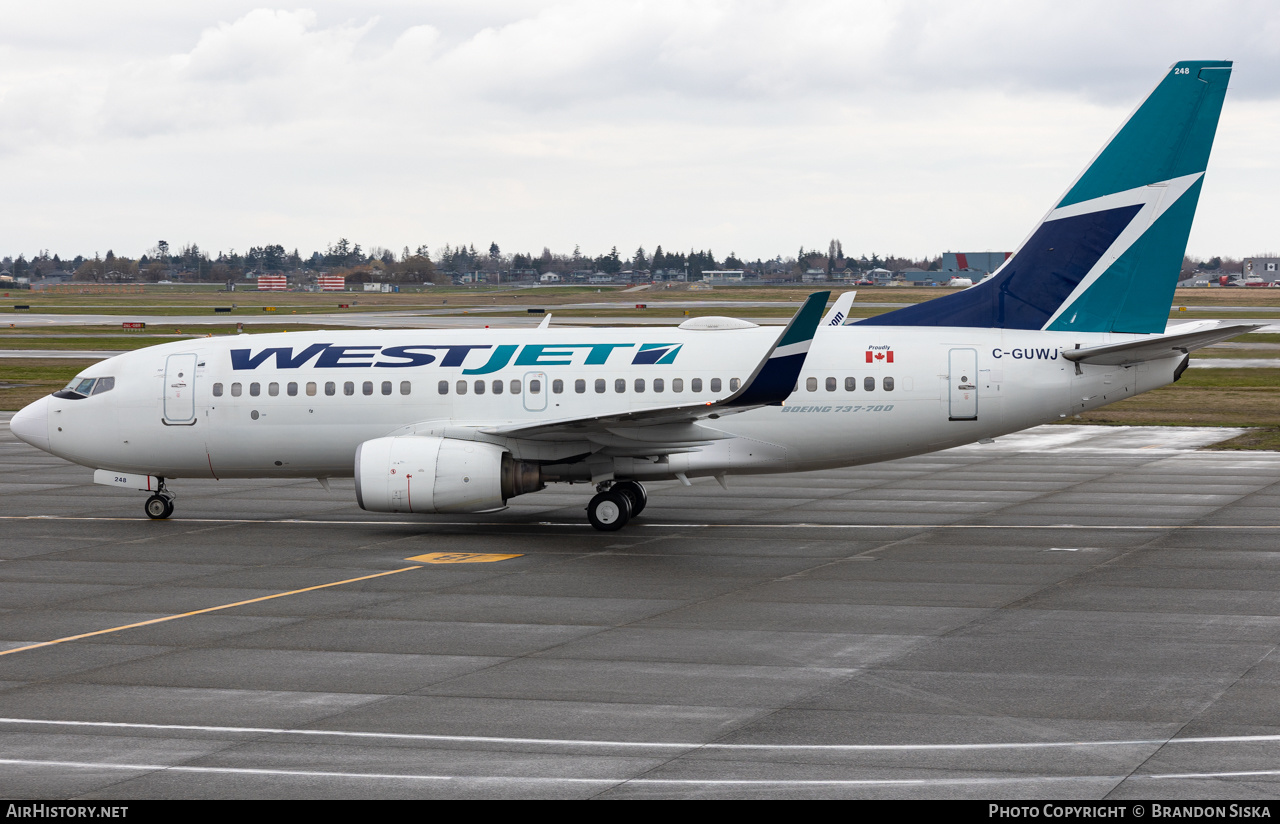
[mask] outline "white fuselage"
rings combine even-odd
[[[718,439],[661,458],[645,454],[629,433],[523,440],[483,434],[486,427],[588,417],[722,399],[744,381],[780,334],[776,327],[698,331],[671,328],[564,328],[505,330],[347,331],[242,335],[164,344],[108,359],[83,372],[86,377],[114,377],[113,389],[85,398],[48,398],[48,451],[84,466],[167,477],[350,477],[360,443],[392,434],[431,434],[503,444],[518,459],[542,462],[549,480],[589,480],[602,460],[612,461],[614,477],[642,480],[701,475],[788,472],[867,463],[938,450],[1060,419],[1171,382],[1180,359],[1172,357],[1128,367],[1076,365],[1062,357],[1062,350],[1102,345],[1143,336],[966,328],[854,326],[819,328],[797,386],[784,404],[698,421]],[[588,469],[583,455],[594,455],[595,469]]]

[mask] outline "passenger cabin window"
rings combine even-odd
[[[529,380],[528,388],[530,394],[539,394],[541,391],[541,380],[535,378]]]
[[[844,387],[845,391],[850,392],[856,391],[857,385],[857,379],[853,377],[846,377],[844,381]]]
[[[492,382],[492,390],[493,394],[498,395],[502,394],[504,389],[504,385],[502,379],[494,379]]]
[[[407,381],[401,381],[399,389],[401,396],[408,396],[411,392],[411,382]]]
[[[741,383],[740,379],[736,378],[732,378],[730,381],[730,391],[736,392],[740,387]]]
[[[438,394],[443,395],[447,395],[449,387],[448,381],[442,380],[438,382]]]
[[[510,382],[510,394],[521,394],[522,390],[522,382],[518,379],[512,379]]]
[[[349,396],[353,396],[355,393],[355,385],[353,381],[348,381],[344,383],[344,395]]]
[[[391,395],[393,390],[393,385],[391,381],[381,381],[381,394],[385,396]]]
[[[564,390],[564,381],[560,379],[555,379],[552,383],[552,389],[553,393],[558,394],[562,394]]]
[[[231,385],[231,397],[240,397],[242,393],[242,384],[238,382],[233,382]]]
[[[260,384],[256,382],[252,382],[249,387],[249,392],[250,396],[254,397],[258,397],[261,393],[261,389]]]
[[[690,383],[691,387],[691,391],[696,393],[701,392],[703,387],[702,385],[703,383],[701,378],[693,378]]]
[[[714,378],[710,380],[710,390],[713,392],[720,392],[722,388],[722,382],[720,378]]]
[[[882,383],[884,391],[894,391],[895,382],[893,377],[884,377]]]
[[[286,389],[288,396],[293,397],[297,396],[298,392],[298,384],[295,382],[288,382]]]
[[[458,395],[463,395],[467,394],[467,382],[464,380],[458,380],[456,383],[456,391]]]
[[[827,392],[833,392],[837,390],[837,379],[834,377],[827,377],[825,381],[825,387]]]
[[[330,381],[325,383],[325,396],[334,396],[336,393],[336,382]]]
[[[576,379],[574,385],[574,389],[575,393],[581,394],[585,393],[586,389],[586,381],[583,379]]]
[[[268,394],[273,397],[279,395],[279,384],[276,382],[271,382],[268,386]]]
[[[485,393],[485,381],[482,379],[476,379],[474,383],[474,391],[476,395],[481,395]]]
[[[368,396],[373,395],[374,391],[374,386],[372,381],[364,381],[362,385],[362,391],[363,395]]]
[[[594,380],[594,391],[597,393],[604,393],[606,390],[606,381],[601,378]]]
[[[875,390],[875,379],[872,377],[864,377],[864,390],[870,392]]]
[[[654,393],[662,393],[665,388],[664,378],[655,378],[652,385]]]
[[[307,396],[315,396],[317,393],[317,384],[314,382],[308,382],[306,385],[306,392]]]
[[[223,383],[214,383],[212,389],[212,393],[214,397],[221,397],[223,394]]]
[[[684,386],[684,382],[682,378],[672,378],[672,391],[676,393],[683,392]]]
[[[806,379],[806,390],[810,392],[817,391],[817,381],[816,377],[810,377]]]

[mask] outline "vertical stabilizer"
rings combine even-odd
[[[1185,61],[1175,64],[1019,248],[993,276],[967,290],[859,322],[870,325],[989,327],[1064,331],[1158,333],[1164,331],[1231,70],[1231,61]]]

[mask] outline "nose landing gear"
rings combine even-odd
[[[647,503],[647,493],[640,483],[632,481],[624,481],[619,483],[606,482],[597,486],[598,494],[593,497],[587,507],[588,520],[595,529],[603,531],[615,531],[621,529],[632,518],[640,514]]]
[[[174,504],[175,496],[165,488],[163,480],[161,478],[159,490],[148,498],[144,506],[144,511],[149,518],[155,520],[169,518],[173,513],[175,508]]]

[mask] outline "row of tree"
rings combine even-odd
[[[241,279],[260,273],[322,271],[345,275],[351,281],[386,280],[408,283],[448,282],[453,275],[471,272],[535,274],[592,271],[614,274],[625,271],[659,271],[686,274],[689,280],[698,280],[706,270],[749,270],[763,277],[786,277],[812,269],[827,271],[918,268],[933,272],[940,268],[941,257],[918,259],[874,254],[855,257],[846,254],[839,239],[831,240],[826,251],[801,247],[795,256],[745,261],[732,252],[721,260],[709,249],[670,253],[658,245],[651,254],[642,246],[623,259],[615,245],[607,254],[586,257],[576,245],[571,254],[558,254],[545,247],[540,255],[525,253],[505,254],[495,241],[482,253],[473,244],[445,245],[433,253],[425,244],[396,253],[376,245],[367,250],[343,237],[334,243],[305,257],[278,244],[251,247],[246,251],[211,254],[192,242],[175,250],[163,239],[137,259],[116,255],[111,249],[103,256],[64,258],[43,249],[29,261],[24,255],[0,260],[0,268],[17,277],[38,278],[60,272],[71,272],[76,280],[97,282],[166,280],[178,276],[216,282]],[[1227,257],[1184,258],[1183,271],[1240,272],[1241,260]]]

